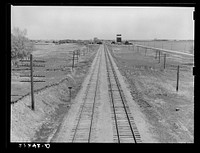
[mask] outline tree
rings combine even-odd
[[[27,34],[27,30],[25,28],[23,31],[18,28],[19,27],[14,27],[13,30],[13,35],[15,35],[17,37],[25,37]]]
[[[129,45],[129,42],[127,41],[126,40],[124,44],[126,45]]]
[[[17,27],[15,27],[12,32],[11,35],[11,59],[14,63],[15,65],[17,64],[17,60],[29,56],[32,51],[33,51],[34,47],[33,43],[26,37],[27,33],[27,29],[21,30]]]

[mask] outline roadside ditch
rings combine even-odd
[[[72,85],[71,95],[71,99],[75,98],[76,94],[78,93],[81,88],[82,83],[89,70],[89,69],[96,54],[96,52],[93,52],[78,62],[77,66],[74,72],[69,74],[64,78],[60,81],[51,85],[47,86],[41,90],[35,92],[35,109],[33,112],[30,107],[31,101],[30,95],[25,96],[16,103],[11,105],[11,134],[10,139],[11,137],[11,142],[48,142],[54,134],[59,127],[60,123],[61,123],[63,118],[66,114],[70,108],[71,104],[69,94],[70,96],[68,87]]]

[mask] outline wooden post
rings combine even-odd
[[[159,52],[159,64],[160,62],[160,50]]]
[[[75,54],[73,50],[73,56],[72,67],[72,71],[74,67],[74,56]]]
[[[31,76],[30,74],[31,84],[31,107],[33,111],[35,109],[34,102],[34,94],[33,81],[33,61],[32,57],[33,59],[32,54],[30,54],[30,72]]]
[[[156,54],[155,59],[157,59],[157,51],[156,49]]]
[[[166,60],[166,54],[164,54],[164,68],[165,70]]]
[[[178,64],[177,71],[177,81],[176,90],[178,93],[179,81],[179,66]]]
[[[78,62],[78,49],[76,52],[77,64]]]
[[[72,86],[68,87],[70,94],[70,103],[71,101],[71,91],[72,87],[70,87]]]

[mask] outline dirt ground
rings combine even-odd
[[[115,57],[115,61],[121,73],[124,77],[129,85],[133,99],[135,100],[140,107],[140,109],[147,119],[151,126],[151,131],[157,141],[163,143],[190,143],[194,142],[194,79],[192,71],[192,66],[187,66],[191,64],[191,60],[182,62],[167,56],[167,61],[165,70],[163,67],[163,55],[161,55],[161,61],[162,62],[158,63],[158,59],[159,58],[155,59],[155,53],[148,51],[145,57],[144,50],[137,51],[129,47],[116,46],[109,49],[112,50],[113,48],[113,56]],[[176,92],[176,78],[177,73],[176,69],[177,65],[180,65],[180,73],[179,90],[180,91]]]
[[[56,131],[62,121],[63,117],[67,112],[70,107],[71,103],[69,96],[69,92],[68,87],[72,85],[71,96],[72,100],[80,89],[84,79],[87,74],[94,57],[99,46],[92,46],[90,52],[81,55],[74,71],[72,72],[68,71],[68,69],[63,69],[66,65],[66,61],[62,63],[59,59],[60,55],[65,51],[54,50],[49,54],[42,53],[42,51],[38,52],[40,55],[48,55],[48,58],[54,58],[54,63],[58,63],[55,65],[50,62],[47,66],[50,68],[59,68],[58,70],[46,76],[50,80],[48,80],[45,85],[38,86],[39,90],[35,93],[35,111],[32,111],[30,108],[31,103],[29,94],[23,98],[15,103],[11,105],[11,142],[47,142]],[[22,83],[19,87],[20,82],[16,77],[12,77],[12,85],[16,82],[16,86],[11,86],[13,92],[20,91],[17,93],[24,94],[27,92],[26,85],[25,87]],[[62,68],[62,76],[59,72]],[[67,48],[61,45],[60,47]],[[56,57],[54,53],[54,52],[56,52]]]
[[[56,45],[51,44],[47,45],[35,45],[35,49],[37,49],[32,53],[33,55],[33,60],[42,60],[46,62],[44,63],[37,63],[35,64],[41,65],[45,65],[45,67],[34,67],[33,74],[36,75],[41,75],[46,77],[41,77],[39,78],[35,77],[34,80],[44,80],[45,82],[34,83],[34,90],[36,91],[40,89],[60,81],[61,80],[67,75],[70,74],[71,70],[72,62],[72,54],[71,52],[76,49],[80,49],[81,51],[86,53],[87,49],[84,45],[74,44],[68,44]],[[30,82],[21,82],[19,81],[26,80],[30,80],[30,78],[24,77],[20,77],[20,75],[30,75],[30,71],[28,70],[24,70],[18,71],[19,69],[23,69],[28,67],[19,67],[14,69],[16,71],[12,71],[11,80],[11,101],[15,102],[16,101],[22,97],[22,96],[30,93]],[[97,46],[91,46],[91,51],[95,50]],[[26,64],[30,64],[26,62],[21,62],[20,65]],[[85,56],[80,56],[84,59]],[[78,63],[76,59],[75,64]],[[83,62],[82,65],[84,65]],[[81,64],[80,62],[79,65]]]
[[[150,126],[150,131],[153,136],[154,142],[167,143],[192,143],[194,140],[194,79],[192,73],[192,69],[191,60],[187,61],[174,59],[167,56],[167,62],[165,70],[163,67],[163,56],[161,53],[161,61],[159,64],[157,59],[155,59],[155,53],[149,52],[145,55],[143,50],[137,51],[130,47],[118,46],[113,47],[108,47],[112,54],[120,72],[124,77],[129,86],[133,100],[140,106],[140,111],[144,114],[147,119]],[[51,73],[48,73],[49,83],[55,78],[55,82],[51,85],[38,92],[35,97],[36,101],[36,111],[31,111],[30,106],[30,96],[27,96],[15,104],[11,106],[11,142],[47,142],[52,139],[52,138],[60,127],[64,117],[67,113],[71,106],[71,102],[69,98],[69,93],[68,86],[73,86],[72,91],[72,102],[81,88],[84,79],[88,72],[97,50],[98,46],[93,46],[93,51],[81,57],[75,71],[73,73],[69,73],[65,59],[61,61],[65,46],[60,46],[60,53],[62,54],[55,53],[56,50],[49,51],[47,55],[52,55],[47,58],[51,61],[47,66]],[[180,74],[179,91],[176,93],[176,66],[180,64]],[[12,78],[12,84],[16,83],[16,88],[13,88],[14,92],[20,89],[23,89],[24,85],[19,86],[17,75]],[[34,55],[39,57],[46,54],[38,51]],[[46,45],[44,50],[48,50]],[[75,81],[75,85],[70,83]],[[59,55],[59,57],[55,57],[55,55]]]

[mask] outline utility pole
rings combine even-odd
[[[166,54],[164,54],[164,68],[165,70],[166,60]]]
[[[160,62],[160,54],[161,54],[159,50],[159,64]]]
[[[176,90],[178,93],[179,81],[179,66],[178,64],[177,71],[177,81]]]
[[[31,85],[31,103],[32,103],[31,107],[33,111],[35,109],[34,104],[34,92],[33,88],[34,90],[33,83],[33,63],[32,54],[30,54],[30,71]]]
[[[73,56],[72,67],[72,71],[74,67],[74,58],[75,54],[73,50]]]
[[[24,78],[30,77],[30,80],[22,80],[19,82],[30,82],[31,88],[31,93],[30,91],[31,97],[31,108],[34,112],[35,108],[35,104],[34,93],[34,82],[45,82],[44,80],[36,80],[34,81],[34,77],[44,77],[46,76],[38,75],[33,75],[33,67],[45,67],[45,65],[41,65],[33,64],[33,62],[44,62],[42,63],[46,62],[42,60],[33,60],[33,56],[34,55],[30,54],[30,60],[19,60],[22,62],[30,62],[30,64],[29,65],[25,64],[21,65],[23,67],[27,67],[31,68],[27,70],[30,70],[30,75],[20,75],[20,77],[26,77]]]

